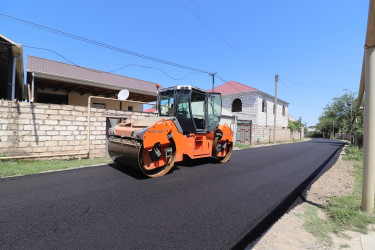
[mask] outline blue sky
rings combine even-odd
[[[290,103],[289,114],[306,122],[308,126],[316,124],[326,104],[334,97],[345,93],[344,87],[357,93],[361,71],[369,2],[347,0],[325,1],[269,0],[259,1],[249,0],[227,1],[170,0],[158,1],[145,0],[131,1],[83,1],[21,1],[3,1],[0,13],[50,27],[87,38],[139,53],[211,72],[216,72],[226,81],[236,81],[274,95],[274,75],[279,74],[278,97]],[[158,83],[165,87],[184,84],[192,85],[205,89],[211,89],[212,80],[209,75],[195,72],[162,64],[106,49],[0,18],[0,33],[23,45],[45,48],[56,51],[76,64],[105,71],[111,71],[130,64],[136,64],[161,69],[174,78],[185,78],[181,80],[174,80],[158,70],[134,66],[128,66],[114,73]],[[31,55],[66,62],[64,59],[51,52],[24,47],[24,56]],[[209,28],[188,10],[192,10]],[[216,78],[216,86],[224,82]]]

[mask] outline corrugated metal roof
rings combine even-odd
[[[221,93],[222,95],[238,93],[245,92],[253,91],[257,91],[257,89],[234,81],[230,81],[228,82],[223,84],[216,87],[215,87],[214,91],[217,92]],[[212,89],[210,89],[209,92],[212,92]]]
[[[118,87],[119,89],[126,88],[133,90],[139,90],[144,92],[148,92],[156,94],[157,89],[156,87],[156,83],[141,80],[119,75],[97,70],[64,63],[36,57],[28,56],[27,59],[27,72],[32,72],[40,74],[44,74],[50,76],[55,76],[65,78],[69,81],[69,79],[73,79],[77,80],[84,81],[106,85],[110,87]]]

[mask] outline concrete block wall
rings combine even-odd
[[[253,125],[252,130],[252,144],[256,144],[257,143],[257,138],[261,138],[259,142],[261,143],[272,143],[273,141],[273,137],[274,131],[273,126],[265,126]],[[300,133],[297,131],[291,132],[290,129],[283,127],[276,127],[276,142],[300,140]],[[302,139],[303,137],[304,136],[302,132]]]
[[[222,107],[227,111],[236,115],[238,120],[251,120],[254,122],[257,116],[257,111],[258,107],[257,100],[257,92],[241,92],[243,93],[239,93],[224,95],[222,97]],[[231,112],[232,110],[232,105],[233,101],[238,98],[242,101],[242,112]]]
[[[274,122],[274,115],[273,110],[274,102],[274,98],[269,97],[269,96],[264,95],[263,96],[261,92],[257,101],[259,106],[258,113],[258,120],[255,124],[263,126],[273,126]],[[282,102],[278,100],[277,109],[277,118],[276,125],[282,127],[287,127],[288,125],[288,107],[287,103]],[[265,112],[262,112],[262,103],[264,99],[266,102],[266,107]],[[285,114],[283,117],[283,105],[285,108]]]
[[[0,155],[10,156],[71,153],[84,153],[87,149],[87,107],[64,105],[16,102],[0,100]],[[130,117],[134,119],[140,119],[149,116],[154,116],[157,114],[149,113],[135,112],[92,108],[91,111],[90,155],[94,157],[104,157],[106,145],[106,123],[107,117]]]

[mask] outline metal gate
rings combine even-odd
[[[246,144],[251,144],[251,129],[252,121],[241,120],[237,120],[237,133],[236,137],[237,143]]]

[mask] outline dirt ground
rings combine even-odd
[[[330,248],[320,242],[311,234],[305,230],[303,226],[304,220],[304,216],[296,216],[303,213],[307,206],[324,206],[331,198],[346,195],[352,192],[354,184],[353,167],[347,162],[342,160],[342,155],[345,154],[343,150],[337,162],[317,180],[313,184],[307,193],[306,202],[300,202],[292,209],[282,217],[256,242],[249,246],[249,249],[259,250],[264,249],[337,249],[347,248],[348,249],[362,249],[363,244],[362,240],[368,236],[355,232],[344,232],[351,238],[341,238],[332,234],[333,244]],[[319,209],[319,217],[324,218],[327,216]]]

